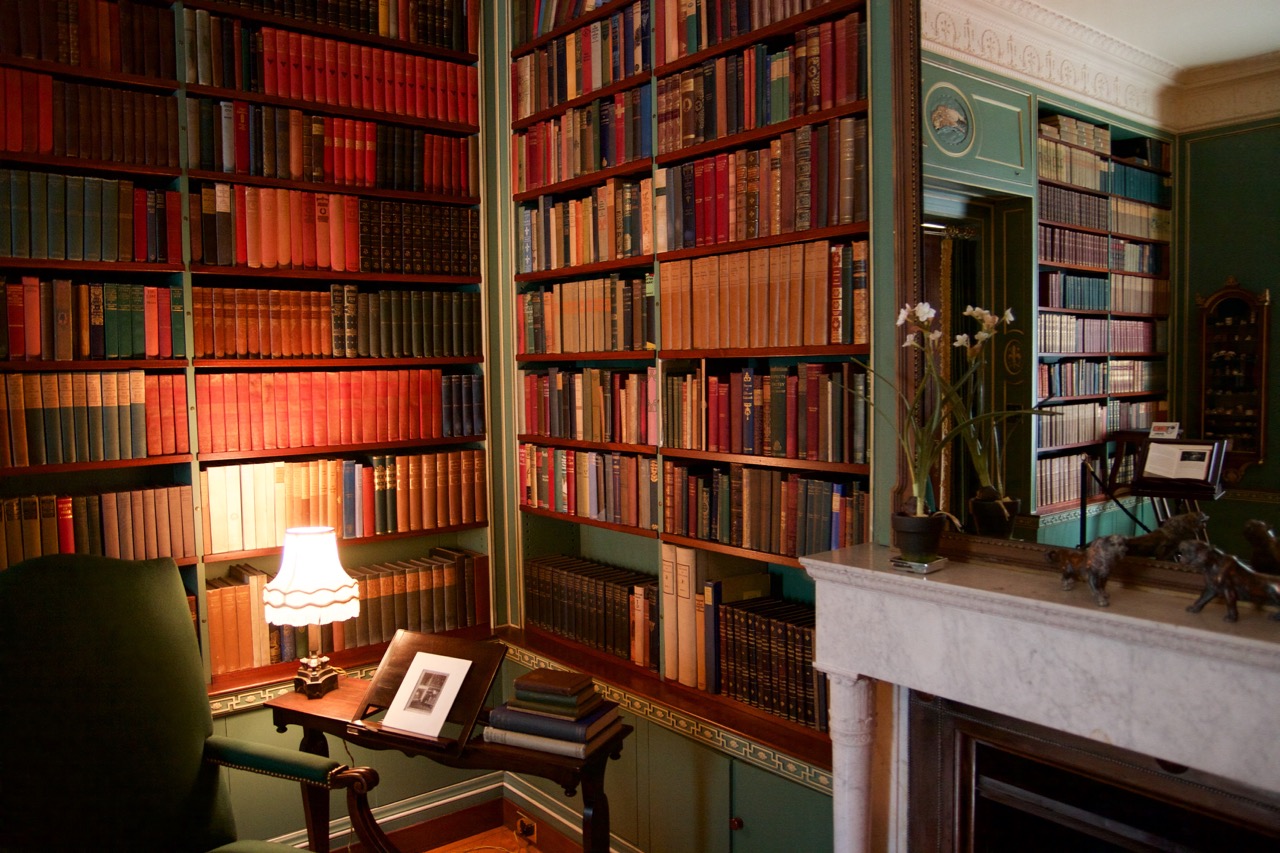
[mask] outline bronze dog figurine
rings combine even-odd
[[[1168,518],[1159,528],[1141,536],[1127,538],[1128,556],[1147,557],[1162,560],[1171,560],[1177,555],[1179,545],[1183,540],[1197,539],[1207,523],[1208,516],[1201,512],[1188,512]]]
[[[1061,585],[1063,590],[1073,589],[1076,580],[1082,577],[1086,579],[1098,605],[1102,607],[1109,606],[1109,596],[1105,589],[1112,568],[1127,552],[1127,538],[1117,533],[1095,539],[1084,549],[1055,549],[1048,553],[1049,561],[1060,568],[1062,575]]]
[[[1250,564],[1255,571],[1280,575],[1280,542],[1269,524],[1261,520],[1254,519],[1245,523],[1243,531],[1244,537],[1252,547]]]
[[[1234,556],[1199,540],[1186,540],[1179,546],[1179,554],[1186,565],[1201,570],[1205,579],[1205,589],[1199,598],[1186,608],[1189,612],[1198,613],[1215,597],[1221,596],[1226,604],[1225,621],[1234,622],[1238,619],[1237,600],[1243,597],[1261,606],[1266,601],[1280,606],[1280,579],[1257,573]],[[1280,612],[1271,613],[1270,620],[1280,620]]]

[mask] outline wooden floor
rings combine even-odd
[[[501,851],[508,853],[539,853],[538,848],[525,843],[513,830],[503,827],[498,827],[458,841],[423,852],[424,853],[482,853],[482,851]]]

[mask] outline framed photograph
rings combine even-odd
[[[439,737],[471,663],[470,660],[419,651],[414,657],[383,719],[383,727],[432,738]]]
[[[1137,463],[1132,492],[1137,495],[1157,497],[1216,498],[1222,494],[1221,477],[1227,446],[1226,440],[1161,439],[1153,437],[1143,445]]]

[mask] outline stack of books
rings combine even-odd
[[[492,710],[482,738],[487,742],[511,745],[570,757],[583,758],[614,735],[622,725],[618,705],[599,694],[590,676],[582,673],[541,668],[515,679],[515,697]]]

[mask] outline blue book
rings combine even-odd
[[[41,172],[29,173],[30,257],[40,259],[48,258],[48,174]]]
[[[9,189],[11,213],[11,256],[18,258],[31,258],[31,242],[30,173],[22,170],[12,170],[10,174]]]
[[[638,158],[643,159],[652,156],[652,130],[651,123],[647,119],[651,113],[652,105],[652,97],[651,84],[646,82],[639,90],[639,107],[638,114],[640,118],[639,127],[639,151]]]
[[[102,261],[102,189],[103,179],[95,177],[84,177],[83,259],[87,261]]]
[[[85,177],[70,175],[65,178],[65,222],[66,260],[84,260],[84,199]]]
[[[355,461],[347,459],[342,461],[342,497],[343,521],[342,538],[351,539],[357,537],[359,505],[357,497],[357,474]]]
[[[47,257],[54,259],[66,259],[66,191],[67,177],[59,174],[48,174],[47,179]]]
[[[557,717],[510,707],[505,703],[492,709],[489,716],[489,726],[496,728],[577,742],[585,742],[605,728],[619,717],[619,705],[613,701],[605,700],[594,710],[579,720]]]

